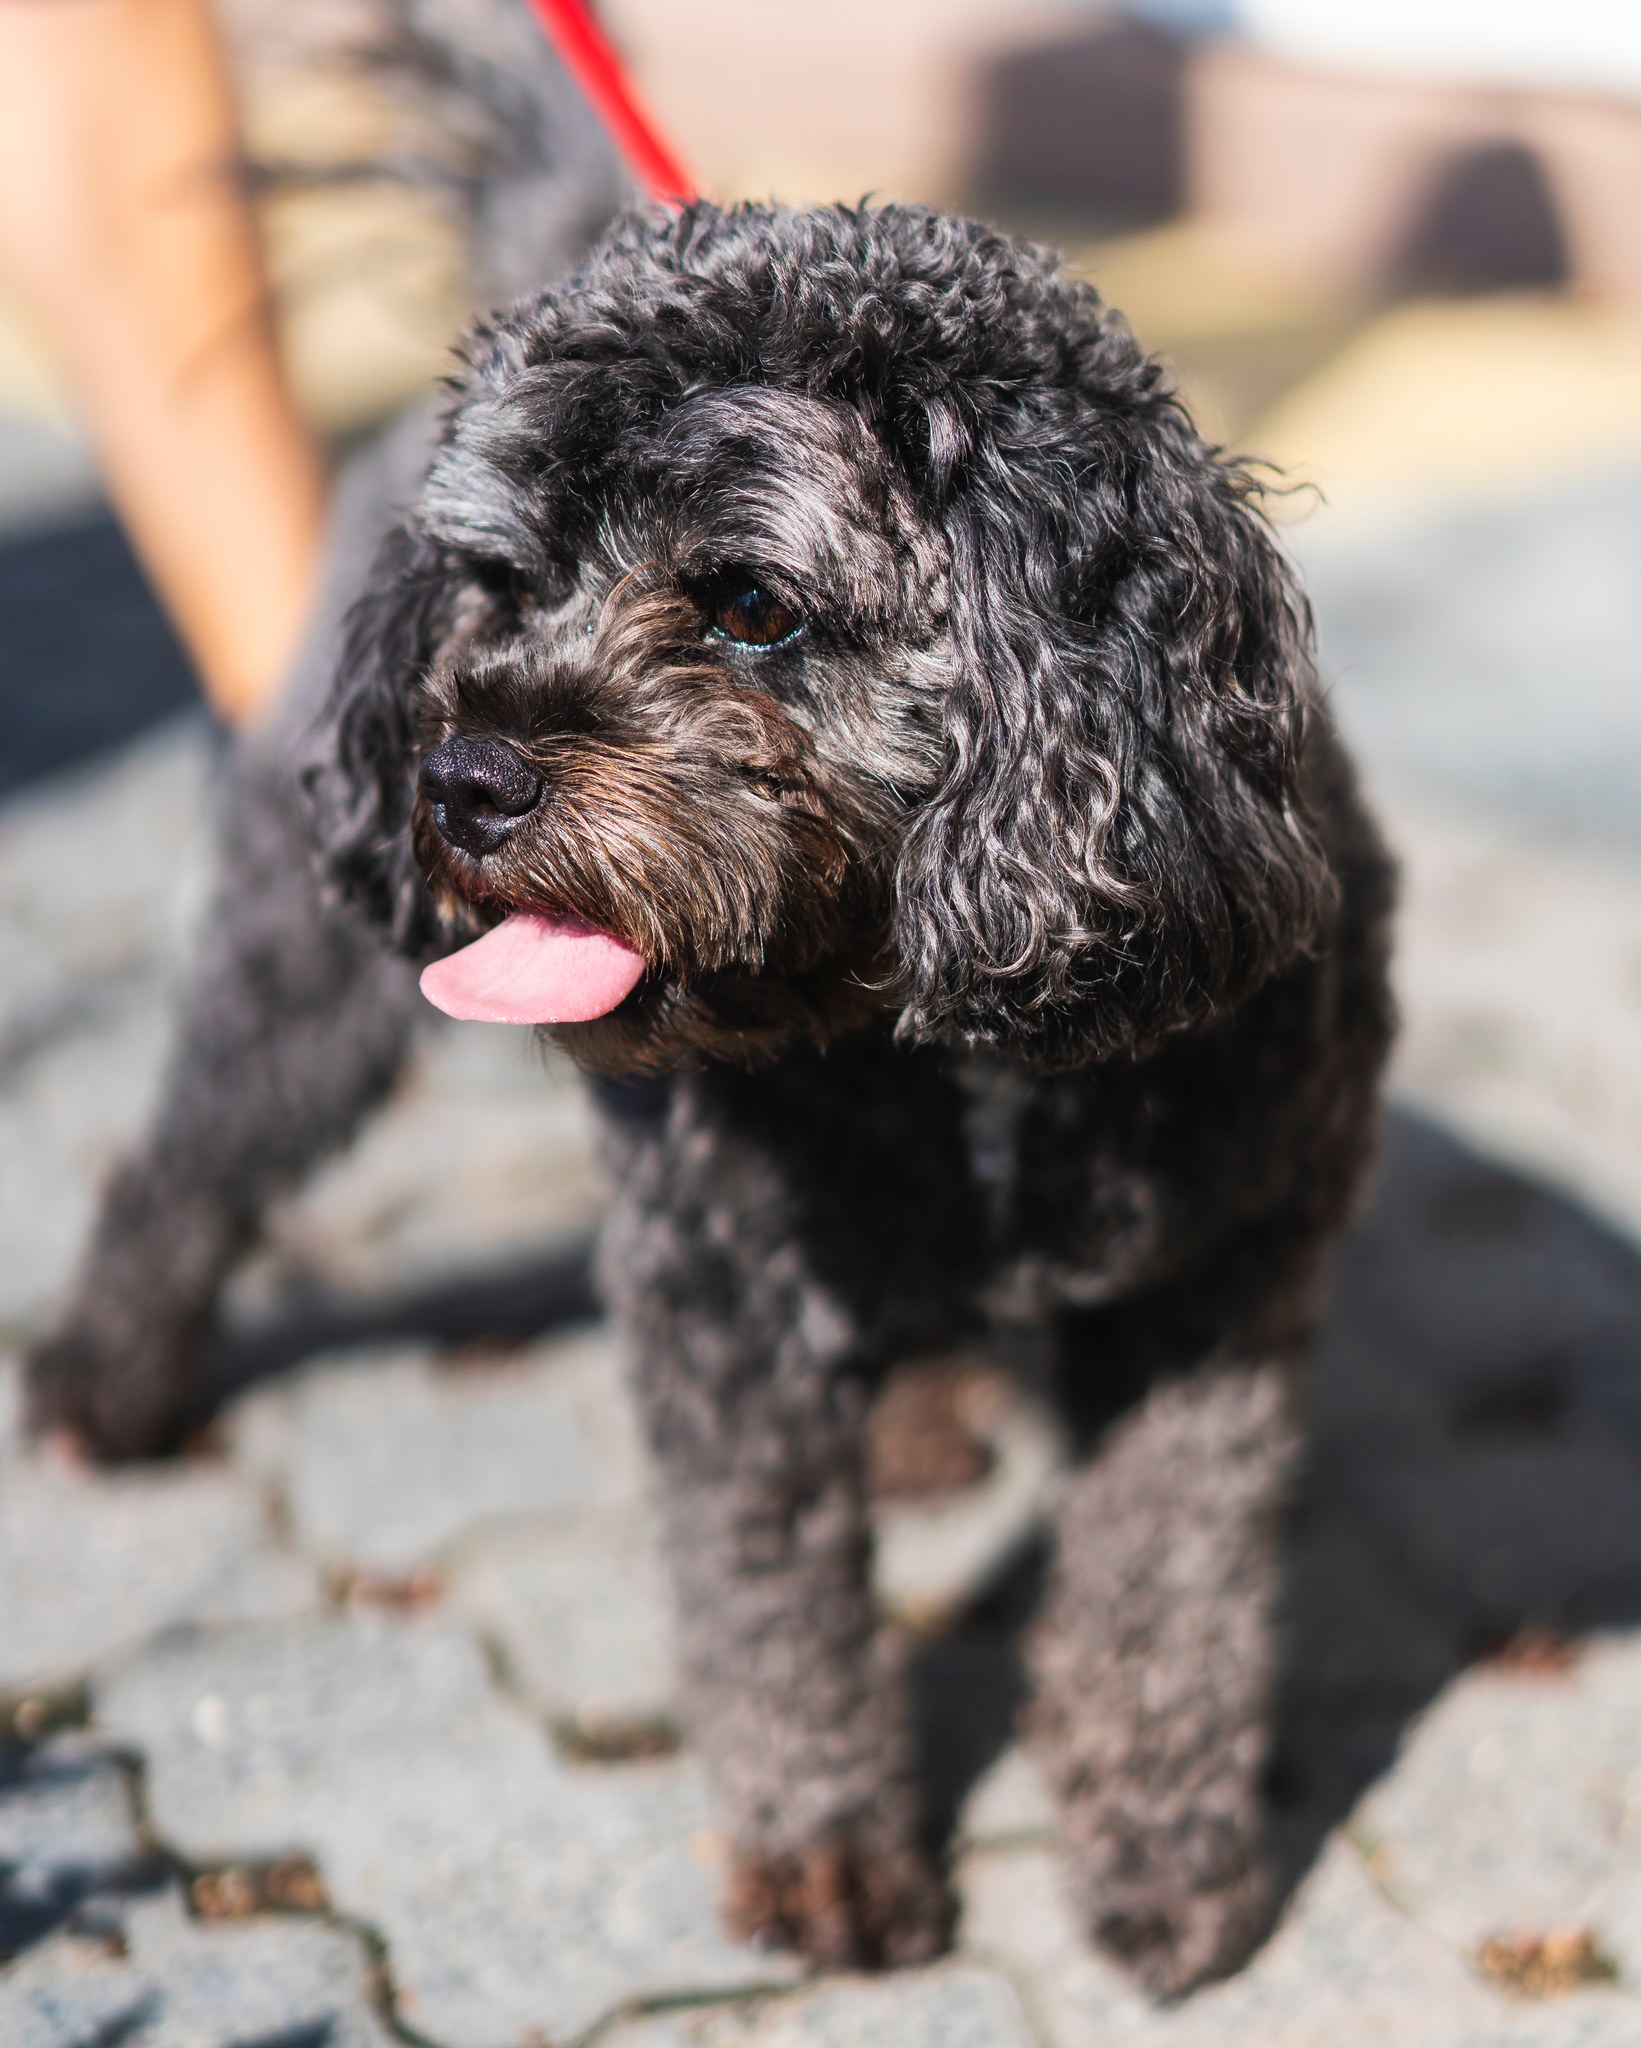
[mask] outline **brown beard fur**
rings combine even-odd
[[[547,1029],[588,1071],[615,1074],[690,1067],[712,1058],[756,1065],[799,1036],[823,1043],[887,1007],[881,964],[861,936],[884,927],[884,879],[890,864],[886,822],[818,762],[805,731],[771,698],[703,656],[698,608],[676,591],[648,589],[636,574],[612,592],[594,632],[557,644],[520,640],[449,651],[427,680],[421,733],[424,753],[454,733],[497,733],[544,778],[542,803],[495,852],[476,858],[446,841],[421,795],[412,818],[416,856],[443,911],[482,929],[511,912],[572,913],[634,945],[649,965],[644,981],[606,1018]]]

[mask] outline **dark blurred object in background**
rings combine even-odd
[[[1108,231],[1150,226],[1175,216],[1187,203],[1186,118],[1187,44],[1147,24],[1117,19],[1099,22],[1071,36],[1000,54],[983,70],[980,85],[970,194],[980,210],[1038,211]]]
[[[1574,286],[1641,303],[1641,214],[1621,196],[1641,188],[1641,99],[1528,74],[1502,81],[1359,63],[1310,61],[1226,30],[1225,20],[1190,34],[1102,10],[1077,26],[1059,34],[1024,31],[1019,46],[977,56],[962,194],[965,202],[1107,234],[1185,216],[1242,241],[1257,259],[1325,278],[1334,290],[1362,297]],[[1477,29],[1478,65],[1487,58],[1488,35]]]
[[[1523,69],[1518,21],[1431,13],[1475,42],[1475,67],[1352,56],[1368,11],[1354,4],[1306,16],[1289,0],[1138,0],[1133,11],[1054,0],[1012,8],[989,0],[839,0],[824,18],[748,0],[604,0],[642,88],[711,192],[807,198],[906,196],[969,207],[1060,242],[1171,363],[1209,431],[1320,483],[1337,509],[1388,489],[1463,500],[1641,457],[1641,347],[1629,330],[1641,299],[1641,84],[1593,59],[1599,25],[1587,6],[1565,35],[1535,30],[1558,64]],[[437,373],[472,286],[443,196],[480,140],[461,123],[459,100],[404,72],[417,10],[455,0],[223,0],[255,155],[280,169],[262,200],[287,354],[305,414],[333,445],[367,430]],[[41,502],[0,439],[0,777],[9,785],[113,744],[183,700],[174,647],[111,528]],[[13,436],[45,434],[50,399],[27,340],[0,308],[0,427]],[[1412,35],[1410,14],[1394,9],[1379,43]],[[520,7],[515,32],[540,40]]]
[[[1553,194],[1538,156],[1520,140],[1481,143],[1453,157],[1436,173],[1420,213],[1385,280],[1394,289],[1413,294],[1473,292],[1502,289],[1563,286],[1570,282],[1570,255]]]

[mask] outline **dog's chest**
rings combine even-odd
[[[1117,1296],[1167,1264],[1170,1208],[1134,1137],[1132,1106],[1117,1100],[1118,1083],[1101,1073],[1045,1076],[990,1056],[968,1056],[956,1065],[954,1076],[962,1094],[970,1167],[986,1224],[992,1263],[991,1293],[1012,1311],[1039,1310],[1056,1299],[1091,1303]]]

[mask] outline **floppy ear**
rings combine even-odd
[[[429,949],[440,936],[439,920],[411,851],[410,822],[415,789],[418,686],[450,628],[452,581],[447,555],[426,538],[403,526],[391,531],[379,552],[369,588],[349,609],[341,630],[339,663],[329,699],[307,747],[301,776],[322,867],[341,892],[400,948],[413,953]]]
[[[1146,1049],[1165,1033],[1230,1007],[1314,939],[1332,898],[1332,882],[1309,822],[1303,786],[1305,720],[1315,706],[1308,611],[1257,508],[1250,478],[1216,458],[1131,344],[1125,391],[1060,392],[980,433],[946,521],[953,552],[950,625],[955,673],[947,705],[945,773],[935,797],[913,822],[896,874],[897,944],[906,993],[902,1032],[972,1045],[1003,1045],[1054,1065]]]

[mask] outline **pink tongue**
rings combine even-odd
[[[644,957],[616,937],[575,917],[516,913],[469,945],[425,968],[419,984],[425,997],[448,1015],[462,1020],[531,1024],[587,1021],[607,1014],[631,991],[645,971]]]

